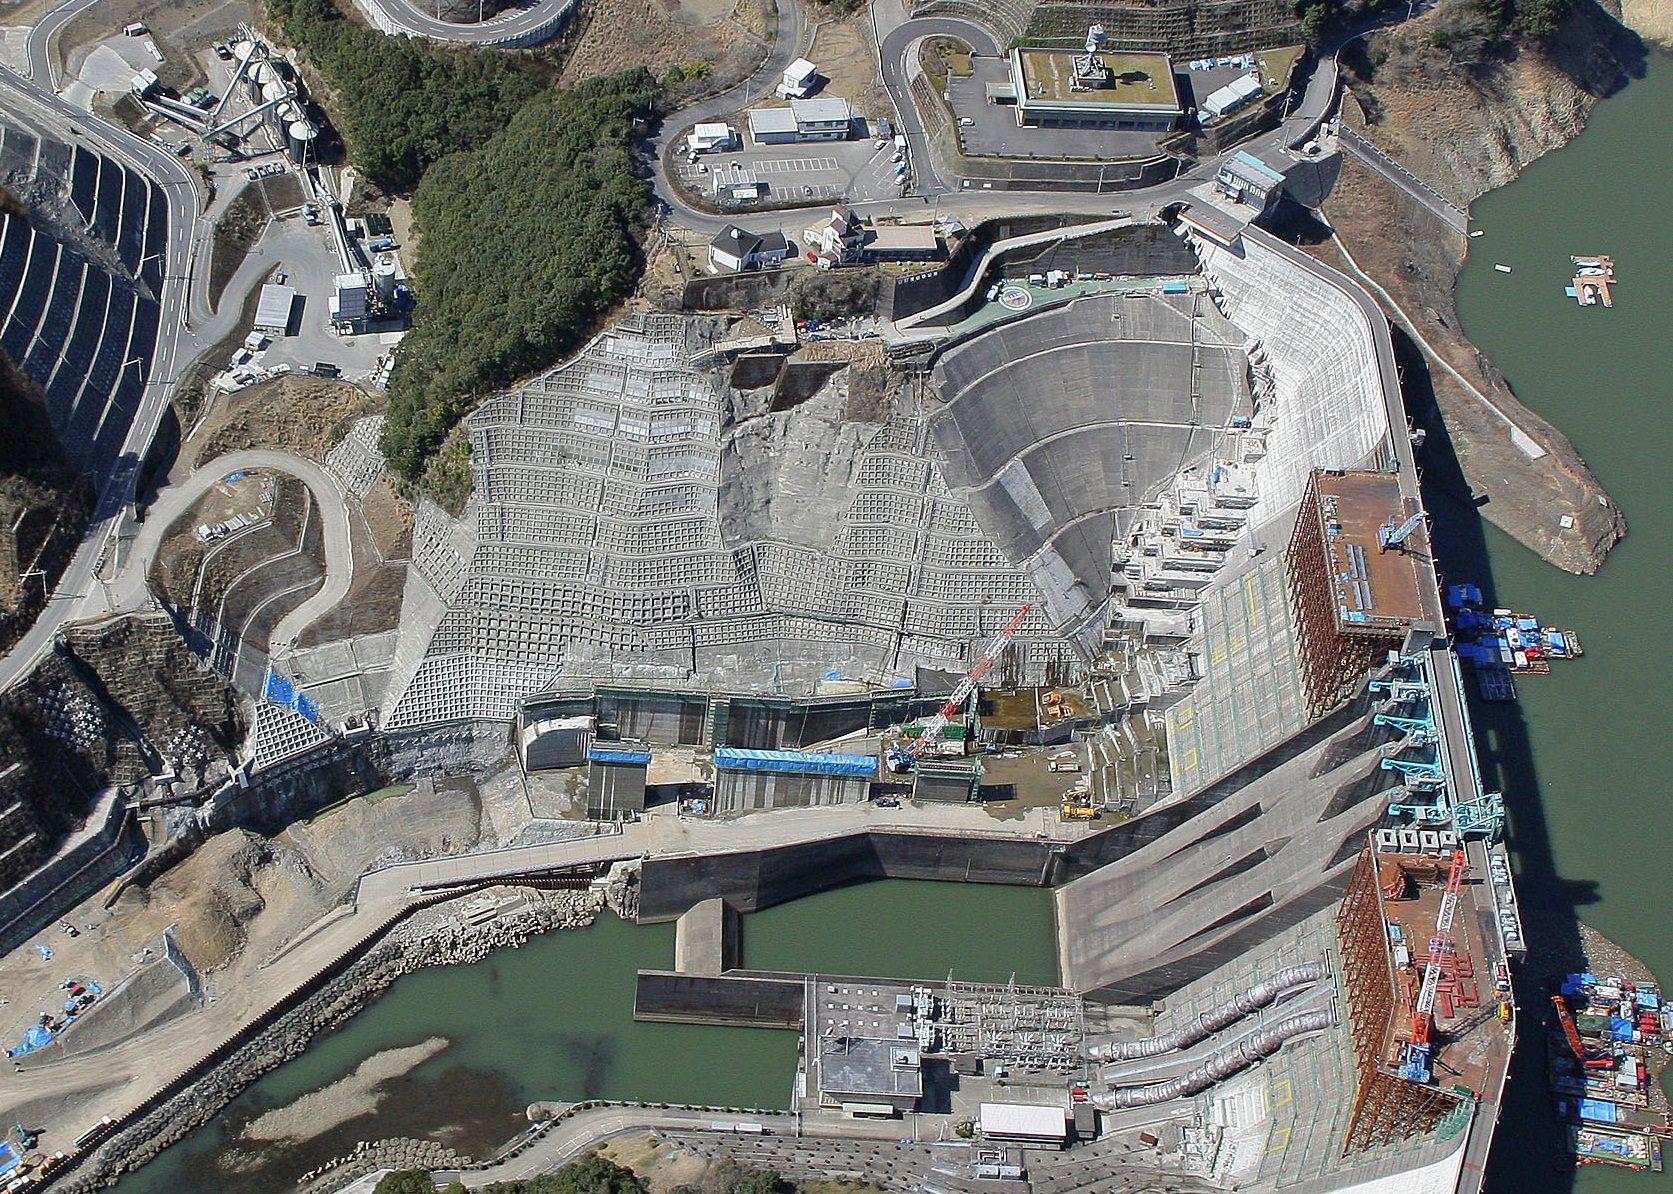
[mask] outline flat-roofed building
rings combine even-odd
[[[1069,1119],[1062,1106],[1003,1103],[982,1103],[979,1108],[978,1127],[983,1136],[991,1140],[1013,1141],[1061,1148],[1067,1143]]]
[[[714,803],[716,812],[731,812],[770,808],[862,802],[869,798],[871,785],[878,775],[877,757],[785,750],[759,750],[720,746],[714,749]]]
[[[1021,48],[1011,51],[1011,84],[1015,93],[1018,124],[1045,127],[1075,127],[1165,132],[1173,128],[1182,114],[1170,59],[1159,53],[1086,52],[1063,49]]]
[[[1284,176],[1247,152],[1240,150],[1220,166],[1213,180],[1216,192],[1238,203],[1247,205],[1259,212],[1268,210],[1282,193],[1285,181]]]
[[[818,80],[817,66],[807,58],[798,58],[784,69],[777,93],[782,98],[799,98],[807,96],[813,89]]]
[[[592,820],[611,821],[645,811],[648,767],[651,761],[651,752],[640,744],[595,742],[588,748],[587,815]]]
[[[850,137],[853,121],[852,109],[847,100],[839,97],[822,97],[815,99],[794,99],[785,107],[751,108],[747,114],[751,139],[758,144],[774,144],[824,140],[841,140]]]
[[[923,1092],[922,1058],[917,1045],[910,1041],[889,1041],[840,1036],[819,1040],[817,1059],[818,1102],[821,1106],[842,1108],[847,1114],[858,1116],[889,1116],[915,1110]]]
[[[935,227],[929,224],[876,225],[863,247],[864,252],[874,260],[889,261],[926,261],[939,259],[943,253],[940,238]]]
[[[738,141],[736,130],[724,122],[701,122],[694,126],[687,138],[687,146],[690,153],[697,154],[724,151],[737,147]]]
[[[253,329],[270,336],[283,336],[288,334],[296,292],[294,288],[288,285],[266,284],[261,288]]]

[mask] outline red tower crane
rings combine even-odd
[[[1419,995],[1414,1010],[1411,1036],[1400,1072],[1401,1078],[1426,1083],[1431,1080],[1430,1057],[1434,1006],[1444,965],[1444,959],[1456,953],[1451,931],[1463,880],[1469,868],[1466,852],[1458,848],[1454,853],[1429,946],[1429,954]]]
[[[1014,638],[1032,607],[1026,604],[996,635],[916,738],[906,746],[902,761],[910,764],[934,741],[938,739],[945,726],[963,710],[965,702],[996,664]]]

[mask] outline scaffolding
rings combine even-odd
[[[1344,1154],[1396,1142],[1434,1129],[1459,1103],[1457,1096],[1438,1088],[1402,1080],[1383,1066],[1394,1020],[1396,988],[1388,947],[1376,862],[1369,841],[1358,857],[1337,914],[1336,923],[1357,1087],[1343,1147]]]
[[[1309,716],[1316,719],[1352,696],[1366,675],[1392,651],[1403,647],[1411,620],[1399,613],[1405,593],[1392,593],[1380,579],[1381,611],[1371,585],[1372,562],[1354,538],[1365,538],[1365,507],[1383,499],[1393,506],[1400,501],[1398,479],[1388,474],[1336,473],[1316,468],[1309,476],[1285,559],[1302,666],[1303,690]],[[1370,537],[1374,537],[1377,524],[1370,526]]]

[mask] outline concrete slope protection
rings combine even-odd
[[[75,613],[93,583],[107,537],[134,498],[141,465],[168,408],[169,395],[180,365],[180,336],[185,324],[193,247],[199,224],[198,186],[179,160],[129,133],[77,109],[38,85],[8,71],[0,71],[0,105],[12,120],[29,123],[35,132],[75,145],[86,145],[157,185],[166,213],[166,242],[162,251],[157,340],[136,409],[111,468],[99,478],[100,494],[82,542],[34,626],[0,664],[0,690],[8,688],[29,671],[37,657],[49,647],[59,627]]]
[[[122,449],[138,406],[157,343],[160,313],[155,296],[163,281],[161,263],[167,235],[166,207],[159,187],[115,158],[0,119],[0,166],[32,200],[32,217],[0,214],[0,341],[10,358],[42,388],[55,436],[68,460],[94,477],[109,473]]]

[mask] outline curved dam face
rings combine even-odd
[[[948,407],[933,423],[933,432],[946,457],[945,474],[952,490],[970,506],[984,530],[1009,559],[1023,561],[1044,599],[1050,622],[1090,651],[1108,608],[1113,541],[1124,535],[1137,507],[1151,500],[1184,469],[1199,468],[1219,450],[1232,420],[1252,415],[1249,362],[1242,333],[1217,310],[1200,285],[1090,296],[978,334],[942,354],[932,374]]]

